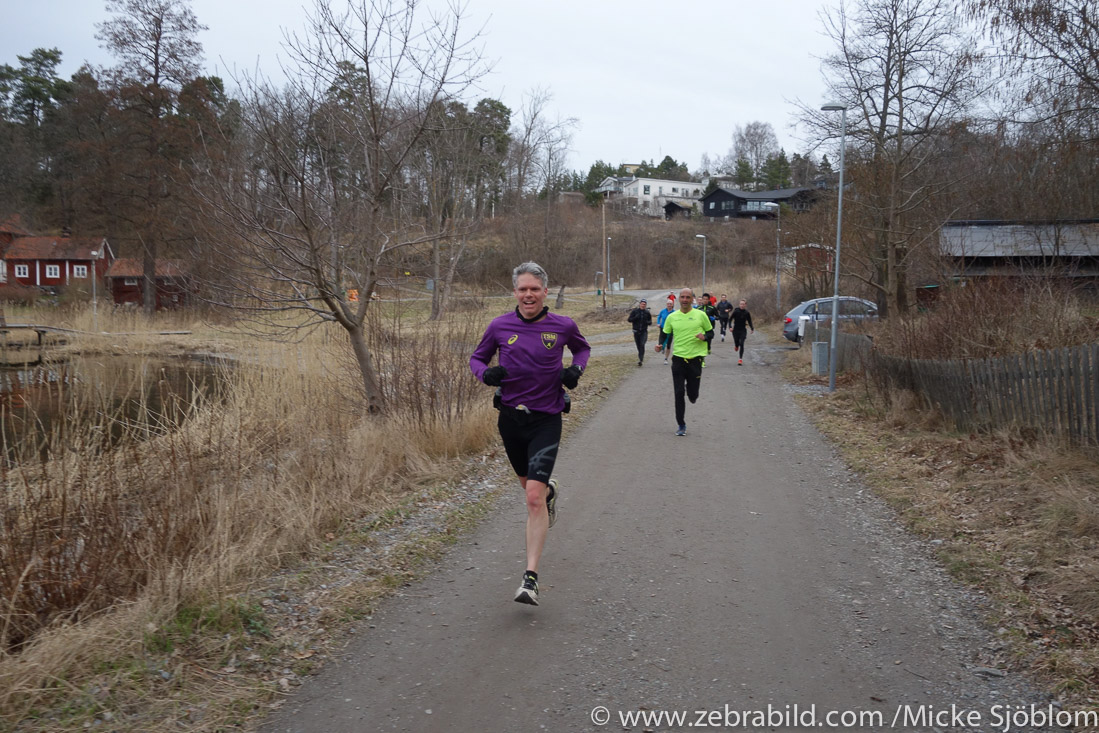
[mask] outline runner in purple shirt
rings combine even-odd
[[[567,411],[565,387],[574,389],[590,357],[590,347],[571,318],[550,313],[544,303],[548,290],[548,275],[537,263],[526,262],[513,270],[514,294],[518,304],[515,310],[492,321],[470,359],[472,373],[487,385],[499,387],[499,408],[498,427],[506,453],[525,493],[528,513],[526,528],[527,568],[514,601],[538,606],[537,568],[548,530],[556,521],[557,481],[551,477],[561,436],[562,412]],[[563,356],[566,346],[572,354],[571,366],[563,368]],[[498,366],[488,366],[496,353],[500,357]]]

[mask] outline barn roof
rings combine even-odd
[[[944,254],[955,257],[1099,257],[1099,220],[1082,220],[1059,222],[982,221],[953,221],[945,223],[940,234],[940,244]]]

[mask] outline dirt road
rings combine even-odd
[[[743,368],[738,366],[730,343],[716,343],[704,374],[700,402],[687,408],[688,436],[676,438],[669,370],[655,353],[565,445],[555,474],[561,482],[560,523],[551,531],[541,570],[542,606],[529,608],[511,601],[523,570],[524,507],[518,490],[428,578],[383,605],[364,632],[263,727],[267,731],[656,731],[696,729],[787,730],[809,722],[815,727],[872,730],[1002,730],[1006,706],[1047,706],[1050,700],[994,666],[999,643],[977,623],[980,599],[953,585],[930,560],[930,548],[898,530],[888,511],[851,476],[799,410],[777,372],[783,346],[752,336]],[[1025,711],[1011,731],[1039,729]]]

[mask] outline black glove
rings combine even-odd
[[[485,370],[482,376],[482,380],[486,385],[493,386],[500,386],[502,382],[508,375],[506,369],[501,366],[494,366]]]
[[[562,370],[561,380],[565,387],[571,390],[576,388],[580,377],[582,373],[582,369],[577,365],[573,365]]]

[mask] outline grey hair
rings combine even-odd
[[[523,274],[530,274],[540,279],[544,289],[548,289],[548,275],[542,267],[533,261],[529,261],[521,264],[513,270],[513,287],[517,287],[519,276]]]

